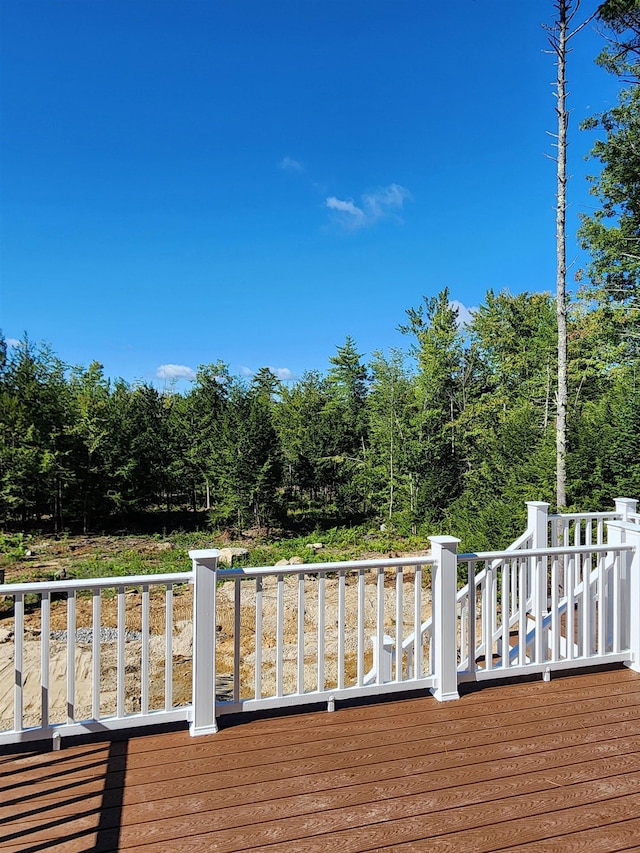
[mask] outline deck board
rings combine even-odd
[[[187,730],[64,747],[58,752],[13,753],[6,747],[0,757],[0,853],[78,853],[120,851],[132,853],[264,850],[312,853],[388,850],[480,851],[509,850],[605,851],[640,848],[640,675],[621,668],[590,673],[485,687],[467,693],[457,701],[440,704],[429,695],[325,712],[311,712],[246,721],[223,728],[218,734],[190,739]]]

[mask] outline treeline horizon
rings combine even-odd
[[[330,358],[327,371],[311,370],[283,384],[266,366],[249,379],[231,375],[223,361],[200,366],[190,388],[182,392],[106,378],[99,363],[70,368],[46,345],[25,340],[10,349],[0,337],[0,524],[11,528],[87,532],[157,523],[160,530],[179,510],[181,525],[242,532],[246,528],[308,530],[326,527],[382,524],[402,535],[456,534],[475,549],[504,546],[522,530],[526,500],[554,501],[555,467],[554,398],[557,362],[554,298],[548,293],[489,292],[463,329],[446,289],[406,311],[407,348],[374,352],[366,362],[349,335]],[[637,451],[640,428],[639,357],[620,313],[606,303],[576,301],[569,318],[568,504],[584,511],[610,508],[615,496],[640,497],[640,464]]]

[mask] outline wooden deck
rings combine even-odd
[[[538,850],[543,851],[606,851],[640,848],[640,676],[623,668],[589,674],[488,687],[470,692],[458,701],[440,704],[429,696],[349,708],[247,721],[225,728],[217,735],[191,739],[186,730],[68,746],[57,752],[0,753],[0,853],[136,851],[140,853],[218,851],[318,851],[322,853],[383,850],[448,851]]]

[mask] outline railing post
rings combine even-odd
[[[373,669],[376,674],[376,683],[389,683],[392,679],[392,666],[395,644],[393,638],[385,634],[383,638],[381,653],[380,652],[377,634],[370,637],[373,649]],[[397,658],[401,659],[402,650]]]
[[[549,503],[536,501],[526,501],[527,509],[527,530],[532,531],[532,548],[544,548],[548,546],[548,517]]]
[[[629,645],[631,656],[630,661],[625,661],[625,665],[640,673],[640,526],[627,522],[613,521],[608,523],[608,543],[618,542],[633,546],[633,551],[623,552],[621,556],[622,572],[620,587],[620,595],[621,601],[613,604],[619,607],[628,601],[628,610],[626,614],[628,629]],[[624,594],[627,589],[628,595]]]
[[[621,520],[625,522],[629,520],[629,514],[635,514],[637,511],[637,500],[626,498],[615,498],[615,512],[621,516]]]
[[[547,610],[546,579],[546,562],[530,557],[528,569],[528,579],[527,600],[531,599],[537,619],[541,618],[541,613]],[[548,525],[548,515],[549,503],[536,501],[527,501],[527,530],[532,532],[532,540],[531,547],[535,549],[548,547],[549,536]],[[541,641],[537,631],[538,646]]]
[[[629,554],[619,554],[618,596],[616,601],[614,594],[615,582],[614,576],[615,560],[611,570],[607,572],[606,594],[606,623],[611,634],[614,652],[629,646],[629,613],[625,603],[629,600],[629,587],[628,583],[629,569]],[[619,520],[605,520],[606,542],[613,547],[622,543],[624,536]],[[617,638],[615,634],[614,623],[617,623]]]
[[[433,575],[432,590],[432,636],[435,685],[432,692],[436,699],[440,701],[459,699],[457,668],[457,605],[456,601],[457,585],[457,546],[461,540],[450,536],[429,536],[432,556],[435,560],[432,569]]]
[[[192,560],[194,581],[193,596],[194,601],[192,666],[193,666],[192,689],[192,717],[190,725],[191,736],[216,733],[217,727],[215,714],[216,662],[216,586],[219,551],[214,549],[208,550],[193,550],[188,553]]]

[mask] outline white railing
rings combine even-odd
[[[628,621],[628,592],[627,557],[633,555],[633,546],[624,544],[607,544],[560,548],[533,549],[522,553],[492,552],[458,555],[459,564],[466,563],[472,577],[481,566],[483,570],[482,582],[472,585],[468,607],[460,612],[459,680],[505,677],[530,672],[540,672],[630,660]]]
[[[565,546],[563,547],[597,544],[603,544],[606,540],[606,521],[620,520],[640,526],[640,514],[636,513],[637,501],[632,499],[616,499],[615,504],[615,509],[609,512],[563,513],[548,516],[548,544],[554,547]]]
[[[2,642],[2,684],[0,688],[0,743],[52,737],[56,745],[59,736],[188,719],[190,699],[174,695],[174,667],[176,663],[178,621],[190,634],[191,614],[180,607],[186,584],[192,577],[192,572],[158,575],[0,585],[0,595],[13,601],[13,624],[9,630],[3,622],[3,630],[12,633],[12,643]],[[52,614],[58,627],[52,631]]]
[[[192,734],[216,732],[218,715],[320,702],[332,710],[339,699],[429,689],[438,700],[457,699],[459,682],[504,677],[622,661],[640,672],[640,521],[635,501],[617,501],[615,512],[548,516],[548,504],[529,502],[527,531],[506,550],[457,555],[457,538],[431,537],[431,556],[273,567],[221,569],[216,550],[191,551],[192,571],[180,574],[0,585],[0,596],[12,606],[12,628],[2,619],[0,641],[0,744],[52,737],[56,746],[61,736],[162,722],[189,721]],[[459,591],[458,577],[471,579]]]
[[[528,503],[528,531],[504,552],[457,555],[461,573],[474,580],[459,591],[458,666],[460,681],[517,675],[524,671],[549,673],[554,670],[630,659],[630,626],[631,561],[636,558],[640,517],[636,514],[637,501],[619,498],[613,512],[548,514],[548,504],[537,502]]]
[[[620,519],[621,515],[616,511],[604,513],[566,513],[549,516],[549,540],[551,545],[555,547],[577,547],[581,545],[601,544],[605,543],[606,527],[606,522]]]
[[[546,511],[548,504],[528,502],[528,523],[527,530],[506,549],[507,552],[521,551],[531,548],[536,540],[537,531],[545,524],[543,517],[539,518],[540,511]],[[420,631],[414,632],[406,638],[403,644],[403,652],[411,655],[416,636],[423,638],[431,633],[433,621],[431,616],[421,624]],[[456,600],[459,612],[464,615],[469,610],[469,582],[458,590]],[[484,583],[486,573],[483,568],[475,577],[471,595],[475,595],[476,588]],[[395,646],[390,649],[391,654],[395,654]],[[494,571],[498,568],[497,564],[493,566]],[[370,675],[375,677],[375,669]],[[464,616],[461,623],[465,624]],[[463,665],[458,669],[464,669]]]
[[[626,612],[624,579],[620,582],[625,547],[614,551],[603,545],[607,540],[607,526],[619,521],[638,526],[640,521],[635,500],[617,499],[615,511],[599,513],[568,513],[549,516],[547,502],[528,502],[527,530],[504,551],[470,555],[458,555],[458,575],[471,579],[457,591],[458,681],[516,675],[521,668],[551,670],[602,662],[626,659],[629,655],[625,639]],[[433,632],[433,618],[429,618],[403,642],[402,651],[410,656],[415,637],[426,638]],[[550,653],[529,655],[534,643],[543,644],[547,638]],[[582,574],[590,560],[593,564],[584,595]],[[599,603],[606,584],[607,609],[600,613]],[[390,640],[386,654],[393,656],[398,645]],[[580,641],[567,644],[567,637],[577,632]],[[546,578],[547,596],[543,605],[541,588]],[[597,637],[586,637],[597,626]],[[376,676],[375,665],[369,677]]]
[[[401,690],[433,687],[430,640],[427,636],[414,655],[389,655],[391,641],[401,646],[406,634],[420,625],[427,611],[431,611],[431,572],[424,572],[435,560],[423,556],[391,559],[328,563],[293,566],[217,570],[216,605],[218,632],[216,647],[216,673],[233,684],[229,701],[217,701],[216,714],[336,700]],[[375,678],[367,677],[367,670],[375,672]]]

